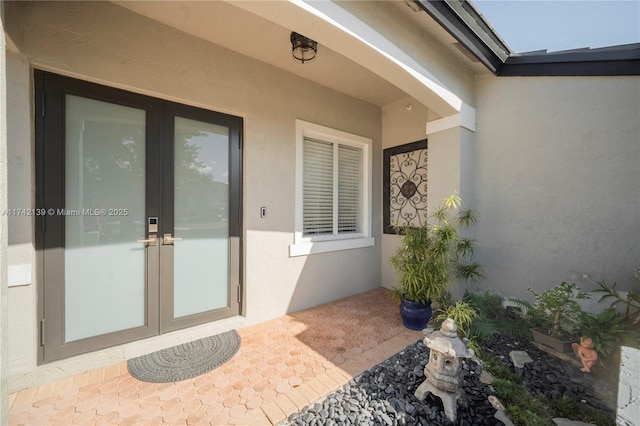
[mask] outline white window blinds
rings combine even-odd
[[[303,143],[303,234],[308,236],[333,235],[355,233],[361,232],[362,223],[363,152],[361,148],[305,137]]]
[[[334,163],[333,154],[333,144],[305,137],[303,151],[304,158],[303,163],[303,233],[307,235],[316,235],[333,234],[333,184],[334,176],[333,167]]]
[[[357,233],[361,232],[361,220],[362,164],[362,149],[348,146],[338,145],[338,233]]]

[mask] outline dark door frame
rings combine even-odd
[[[242,169],[243,118],[206,110],[39,70],[34,70],[36,107],[35,112],[35,178],[36,205],[38,209],[64,209],[64,181],[65,155],[64,151],[65,95],[69,94],[139,109],[146,110],[146,175],[145,216],[160,216],[170,210],[167,198],[161,183],[170,173],[162,173],[162,166],[167,167],[166,147],[172,139],[166,139],[165,114],[174,112],[193,119],[216,120],[216,124],[228,125],[230,129],[229,161],[230,165],[229,235],[230,243],[230,274],[228,309],[187,317],[171,323],[169,327],[161,325],[161,310],[166,301],[161,300],[161,267],[160,250],[147,249],[145,324],[140,327],[67,343],[64,342],[64,216],[46,215],[35,217],[36,271],[38,302],[37,312],[39,325],[38,364],[45,363],[157,335],[165,332],[208,322],[242,313],[243,254]],[[158,235],[164,230],[161,223]],[[58,285],[47,285],[55,281]]]

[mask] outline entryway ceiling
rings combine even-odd
[[[290,28],[285,28],[254,14],[228,3],[220,1],[170,2],[151,2],[113,1],[118,5],[144,16],[229,49],[272,65],[320,84],[381,107],[408,96],[404,91],[355,62],[342,55],[323,46],[319,39],[318,52],[315,62],[302,64],[291,57]],[[279,2],[273,2],[275,8]]]

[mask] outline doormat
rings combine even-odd
[[[236,330],[226,332],[169,348],[128,360],[127,365],[129,373],[137,379],[145,382],[158,383],[176,382],[192,378],[206,373],[220,366],[233,357],[240,348],[241,340]]]

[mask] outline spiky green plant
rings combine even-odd
[[[604,280],[596,283],[599,286],[591,292],[602,295],[598,301],[612,300],[610,307],[614,308],[618,305],[624,306],[624,317],[632,326],[636,326],[640,325],[640,294],[636,294],[631,290],[627,292],[626,296],[621,295],[616,288],[618,283],[614,283],[610,288]],[[640,271],[636,270],[635,276],[640,281]]]
[[[454,216],[454,212],[460,208],[461,198],[454,193],[443,201],[434,211],[427,223],[419,227],[396,227],[397,232],[402,234],[402,240],[399,247],[390,259],[390,263],[399,275],[399,286],[393,291],[396,297],[416,302],[426,303],[436,299],[444,293],[453,276],[463,280],[477,282],[484,278],[482,266],[473,260],[475,246],[472,240],[461,237],[460,230],[470,227],[478,221],[472,209],[463,210]]]
[[[436,320],[440,323],[449,318],[453,319],[457,328],[458,334],[469,339],[470,335],[470,328],[474,320],[477,316],[477,311],[468,303],[459,301],[454,304],[450,304],[443,309],[439,310],[436,316]]]

